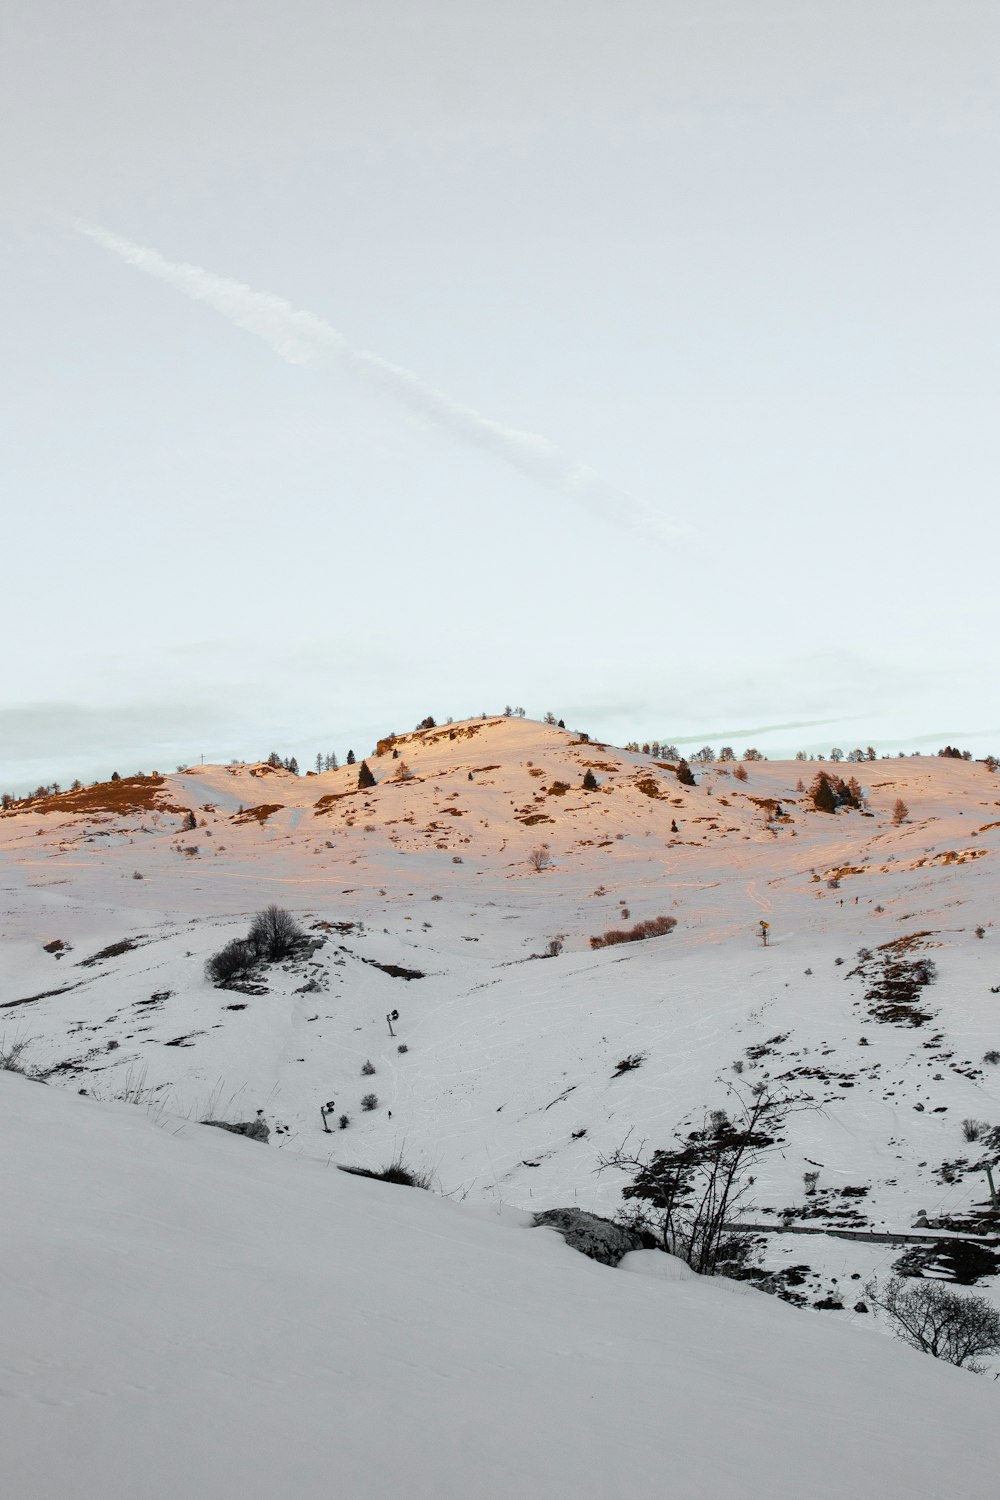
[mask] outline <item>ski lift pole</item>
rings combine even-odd
[[[994,1212],[1000,1209],[1000,1205],[994,1183],[991,1166],[987,1164],[984,1168],[988,1181],[992,1206]]]

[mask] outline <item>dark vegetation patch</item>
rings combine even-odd
[[[32,996],[0,1003],[0,1009],[14,1008],[33,1003],[39,1000],[62,994],[79,987],[80,981],[63,987],[39,993]]]
[[[646,1059],[647,1054],[643,1053],[628,1055],[617,1062],[612,1076],[616,1078],[624,1075],[625,1073],[638,1069]]]
[[[650,798],[657,799],[661,797],[661,789],[659,784],[653,777],[640,777],[635,783],[636,788],[642,793]]]
[[[930,1012],[917,1003],[924,988],[934,982],[937,976],[937,969],[933,959],[912,952],[923,939],[932,936],[928,931],[907,935],[879,947],[873,955],[863,949],[858,965],[846,977],[860,976],[866,985],[865,996],[871,1018],[884,1023],[915,1026],[923,1025],[932,1018]]]
[[[425,978],[425,972],[395,964],[386,964],[373,959],[361,957],[361,961],[382,971],[391,977],[403,979],[408,981]]]
[[[228,1122],[211,1119],[202,1120],[201,1124],[225,1130],[229,1132],[266,1143],[269,1139],[270,1131],[263,1118],[259,1117],[253,1121],[243,1122]]]
[[[315,804],[314,815],[319,816],[328,811],[333,807],[335,803],[346,797],[355,795],[357,789],[353,788],[349,791],[338,793],[331,793],[323,795]]]
[[[516,820],[526,826],[533,826],[542,823],[550,823],[554,821],[551,817],[541,813],[531,813],[524,816],[517,817]]]
[[[89,967],[105,960],[123,955],[139,946],[141,939],[123,939],[78,962],[77,967]]]
[[[762,1043],[749,1046],[745,1050],[746,1056],[751,1060],[756,1061],[770,1054],[771,1051],[779,1046],[788,1039],[788,1033],[779,1033]]]
[[[254,820],[262,826],[275,812],[283,810],[283,804],[260,804],[233,815],[230,821],[234,824],[246,824]]]
[[[936,1243],[925,1243],[909,1247],[892,1268],[899,1275],[909,1277],[929,1277],[935,1280],[944,1280],[968,1286],[976,1284],[979,1280],[1000,1275],[1000,1251],[968,1240],[943,1240]]]

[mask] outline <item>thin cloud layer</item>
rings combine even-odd
[[[660,544],[693,534],[686,522],[667,523],[642,502],[613,486],[591,467],[572,458],[541,435],[503,425],[431,387],[411,371],[368,351],[355,349],[327,322],[271,294],[259,292],[233,279],[222,277],[195,265],[170,261],[154,250],[136,244],[100,226],[77,223],[78,230],[131,265],[216,310],[231,323],[262,338],[286,363],[302,366],[333,366],[350,371],[425,421],[510,466],[524,476],[565,497],[614,526],[624,524]]]

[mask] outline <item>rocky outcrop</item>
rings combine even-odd
[[[552,1227],[560,1232],[568,1245],[598,1262],[615,1267],[628,1252],[645,1248],[641,1234],[595,1214],[571,1207],[551,1209],[534,1215],[534,1227]]]

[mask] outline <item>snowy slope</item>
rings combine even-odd
[[[1000,1042],[1000,963],[995,961],[1000,779],[979,764],[925,757],[853,766],[873,812],[818,813],[796,783],[816,766],[753,762],[743,784],[718,765],[686,789],[666,767],[534,722],[500,718],[406,736],[369,760],[379,786],[359,792],[356,767],[306,778],[265,767],[207,767],[145,783],[61,795],[0,818],[4,967],[0,1035],[29,1041],[28,1056],[64,1084],[108,1099],[142,1090],[181,1114],[249,1117],[263,1108],[283,1152],[381,1166],[400,1150],[456,1198],[532,1208],[571,1202],[613,1213],[623,1184],[598,1162],[626,1137],[664,1145],[677,1125],[765,1078],[802,1103],[758,1173],[753,1218],[783,1226],[838,1225],[906,1233],[922,1208],[934,1223],[983,1207],[987,1186],[960,1125],[966,1117],[1000,1125],[1000,1069],[982,1061]],[[262,995],[215,989],[203,978],[204,960],[271,900],[294,911],[320,947],[306,960],[268,971]],[[854,1306],[854,1279],[888,1270],[901,1247],[781,1233],[764,1245],[770,1265],[808,1264],[807,1299]],[[939,980],[922,993],[929,1020],[918,1028],[873,1019],[856,953],[915,933],[916,950],[937,962]],[[592,951],[589,936],[659,914],[677,917],[674,933],[648,942]],[[318,1106],[332,1099],[351,1126],[327,1136]],[[614,1078],[617,1060],[642,1053],[642,1067]],[[552,863],[535,872],[528,855],[545,842]],[[806,1200],[802,1173],[819,1169],[818,1193]],[[901,795],[911,815],[898,829],[889,814]],[[393,977],[377,964],[421,971],[422,979]],[[557,958],[537,958],[556,936],[565,944]],[[771,947],[760,946],[759,919],[771,922]],[[380,1105],[366,1114],[359,1103],[372,1090]],[[184,811],[195,811],[200,826],[183,831]],[[385,1015],[396,1008],[401,1016],[390,1038]],[[581,790],[589,768],[599,789]],[[402,759],[413,779],[396,781]]]
[[[438,1500],[527,1495],[543,1500],[604,1500],[633,1493],[837,1500],[846,1495],[986,1499],[996,1493],[995,1387],[864,1330],[841,1326],[726,1282],[687,1279],[679,1262],[644,1251],[614,1271],[577,1256],[552,1231],[526,1228],[525,1216],[442,1201],[429,1194],[358,1179],[162,1113],[104,1103],[0,1073],[1,1172],[5,1220],[4,1273],[1,1284],[4,1492],[21,1500],[167,1500],[177,1496],[406,1496]]]

